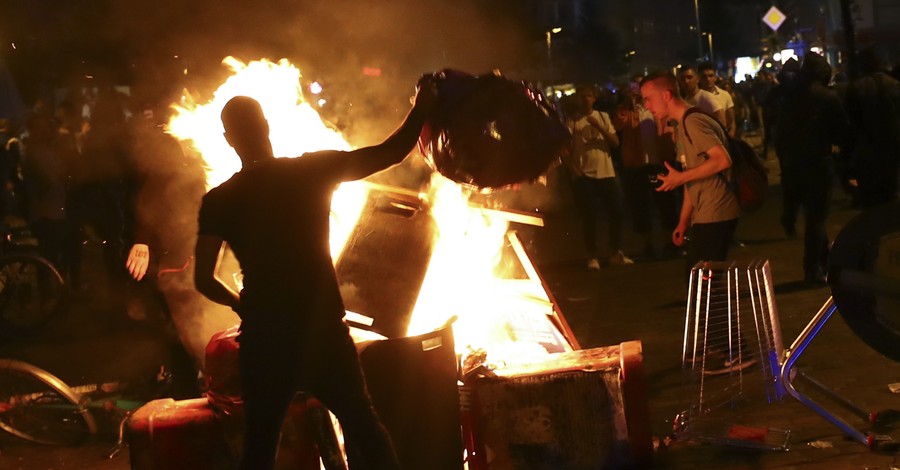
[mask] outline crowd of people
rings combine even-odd
[[[777,159],[783,193],[783,211],[779,222],[788,237],[797,236],[796,222],[803,213],[804,229],[804,281],[811,284],[824,284],[829,243],[825,229],[833,188],[840,188],[854,207],[862,208],[897,200],[900,157],[900,84],[884,63],[878,61],[873,49],[859,53],[860,74],[852,80],[838,67],[832,67],[823,56],[808,51],[801,60],[789,59],[776,74],[764,68],[736,83],[733,77],[721,76],[715,65],[707,63],[681,65],[675,72],[633,76],[628,83],[615,87],[579,86],[574,95],[563,100],[561,108],[573,135],[573,153],[563,167],[571,180],[575,204],[581,216],[588,270],[600,269],[596,224],[603,215],[609,228],[606,264],[631,264],[632,260],[689,254],[691,244],[698,245],[698,201],[694,200],[692,217],[684,221],[684,185],[667,185],[673,170],[677,176],[711,158],[708,147],[717,142],[727,149],[730,138],[753,138],[761,160]],[[724,133],[697,148],[693,130],[686,132],[683,112],[672,114],[653,112],[642,94],[642,85],[668,74],[672,79],[672,97],[699,111],[710,122],[702,127],[716,134],[716,122]],[[621,230],[628,219],[640,247],[630,253],[623,249]],[[706,178],[734,188],[730,164]],[[730,245],[737,244],[732,227],[727,238]],[[686,165],[693,151],[702,160]],[[726,247],[716,257],[726,256]]]
[[[88,99],[62,100],[53,106],[39,99],[19,126],[0,119],[0,220],[5,230],[36,239],[39,253],[56,266],[72,294],[99,296],[111,312],[125,312],[134,320],[149,320],[169,337],[186,394],[196,385],[197,365],[203,358],[189,357],[171,327],[170,298],[194,290],[186,269],[196,238],[196,215],[206,185],[200,158],[184,151],[179,143],[162,130],[167,118],[164,108],[148,100],[135,100],[109,86]],[[102,248],[100,277],[83,278],[83,260],[89,243]],[[171,273],[165,281],[157,274]]]

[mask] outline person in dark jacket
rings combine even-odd
[[[803,265],[805,282],[816,285],[824,285],[829,242],[826,231],[826,223],[834,177],[832,156],[836,147],[846,149],[849,126],[848,120],[837,94],[827,86],[831,78],[831,67],[823,57],[808,52],[796,78],[783,83],[784,88],[776,114],[775,150],[780,163],[783,194],[783,213],[781,221],[787,235],[795,234],[795,225],[798,211],[802,208],[805,220]]]

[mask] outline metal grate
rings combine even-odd
[[[774,295],[771,272],[768,261],[758,260],[741,267],[732,262],[700,262],[691,270],[685,320],[682,365],[686,386],[694,400],[687,409],[676,417],[674,428],[676,437],[716,441],[743,446],[786,450],[790,431],[769,428],[740,417],[739,407],[742,403],[763,401],[769,404],[781,398],[778,382],[784,352]],[[731,413],[722,413],[723,409],[737,410]],[[737,423],[738,418],[750,421]]]

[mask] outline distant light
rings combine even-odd
[[[766,68],[772,68],[772,66],[773,66],[771,62],[766,62],[766,65],[765,63]]]
[[[17,48],[15,43],[13,41],[11,44],[13,50],[16,50]]]
[[[556,27],[551,29],[551,32],[555,34],[559,33],[563,30],[562,29],[561,27]]]
[[[369,76],[372,77],[377,77],[381,76],[382,72],[380,68],[374,67],[363,67],[362,71],[363,75]]]
[[[178,59],[179,57],[179,55],[175,54],[177,55],[173,55],[173,58]]]
[[[317,103],[319,107],[322,107],[327,103],[326,99],[319,99],[317,102]]]
[[[744,76],[747,75],[753,76],[759,71],[759,60],[755,57],[737,57],[735,63],[735,82],[740,82],[744,80]]]
[[[313,82],[309,85],[309,89],[312,94],[316,95],[320,94],[323,90],[322,86],[317,82]]]
[[[810,51],[817,54],[823,55],[824,52],[822,48],[817,46],[814,46],[810,48]]]
[[[781,54],[778,52],[774,53],[772,59],[777,62],[781,62]]]
[[[186,67],[184,70],[183,68],[183,73],[184,75],[188,75],[188,70]]]
[[[85,78],[89,79],[93,79],[94,78],[93,75],[85,75]]]
[[[785,49],[781,51],[781,63],[785,63],[786,62],[792,58],[797,59],[797,55],[795,53],[793,49]]]

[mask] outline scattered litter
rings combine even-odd
[[[728,430],[727,436],[729,439],[733,439],[753,441],[757,441],[761,443],[765,442],[767,435],[769,431],[768,428],[751,427],[734,424]]]
[[[898,383],[893,383],[887,385],[889,389],[892,393],[896,394],[900,393],[900,382],[896,382]]]
[[[812,441],[808,443],[809,446],[814,448],[821,449],[825,449],[834,447],[832,442],[826,441],[816,440],[818,441]]]
[[[664,438],[653,437],[653,448],[655,452],[661,453],[665,452],[668,448],[673,442],[672,436],[668,436]]]

